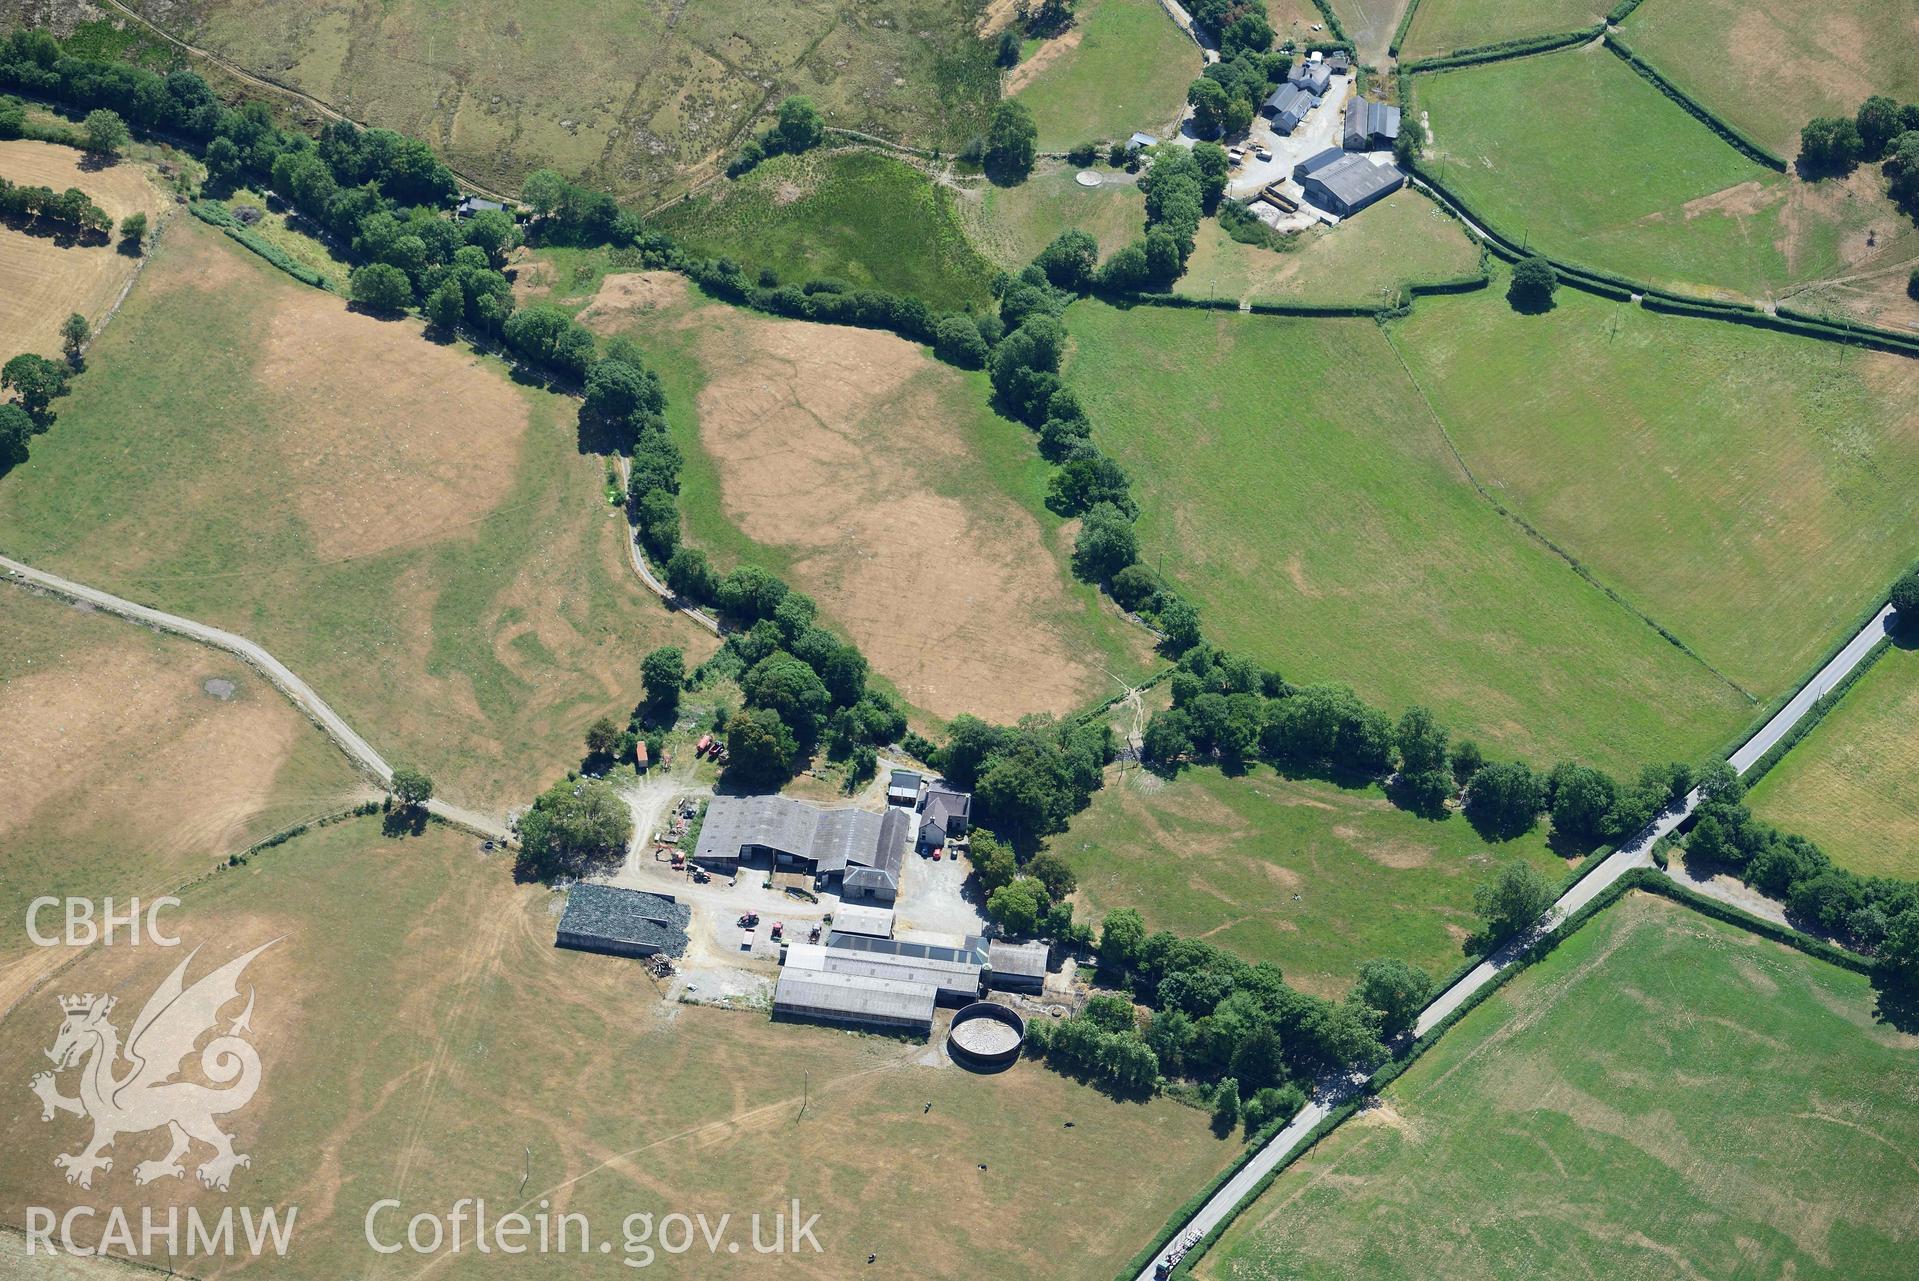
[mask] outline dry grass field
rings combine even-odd
[[[78,312],[97,325],[137,267],[139,258],[120,252],[116,229],[122,217],[144,211],[153,222],[167,205],[146,166],[128,160],[101,169],[83,163],[83,154],[66,147],[25,139],[0,141],[0,177],[18,185],[44,185],[59,191],[78,186],[115,221],[116,235],[106,243],[74,243],[0,222],[0,351],[9,356],[26,350],[57,357],[62,351],[58,328],[69,314]]]
[[[1867,875],[1919,878],[1919,741],[1912,729],[1919,720],[1919,653],[1908,647],[1888,650],[1812,731],[1755,785],[1748,801],[1757,814],[1785,830],[1812,839],[1838,864]]]
[[[1507,40],[1588,28],[1602,19],[1610,6],[1602,0],[1420,0],[1401,52],[1402,59],[1430,57]]]
[[[657,643],[683,643],[697,662],[711,642],[648,594],[624,561],[625,521],[604,502],[602,461],[579,453],[572,401],[511,383],[498,366],[464,349],[424,341],[417,321],[384,322],[349,311],[339,297],[302,286],[200,223],[180,218],[59,410],[59,423],[0,485],[0,544],[21,560],[250,636],[297,670],[389,758],[425,767],[449,797],[501,813],[580,753],[580,733],[598,715],[632,706],[642,656]]]
[[[1406,188],[1365,211],[1365,215],[1332,228],[1316,227],[1303,232],[1290,251],[1279,252],[1234,241],[1213,220],[1203,223],[1185,275],[1175,284],[1175,291],[1193,297],[1270,301],[1390,305],[1402,284],[1452,279],[1476,272],[1480,253],[1458,224],[1423,195]]]
[[[0,586],[0,772],[0,1009],[63,953],[30,948],[22,923],[28,902],[41,895],[157,896],[214,867],[233,852],[303,819],[337,810],[372,792],[340,752],[261,676],[230,655],[21,589]]]
[[[938,1065],[935,1047],[769,1020],[758,1013],[663,1004],[638,962],[555,949],[555,895],[514,884],[504,861],[479,855],[472,839],[435,826],[416,839],[388,841],[371,818],[316,831],[194,889],[176,918],[186,944],[205,946],[194,971],[277,937],[244,976],[257,995],[251,1025],[264,1069],[260,1094],[224,1121],[253,1160],[223,1196],[186,1179],[153,1183],[137,1195],[147,1204],[299,1206],[295,1247],[270,1272],[293,1280],[553,1275],[554,1256],[373,1256],[362,1235],[367,1208],[384,1196],[442,1214],[459,1197],[486,1197],[492,1215],[520,1206],[587,1215],[597,1238],[619,1245],[629,1213],[732,1215],[736,1239],[746,1239],[748,1215],[802,1203],[822,1248],[779,1261],[780,1275],[837,1279],[859,1272],[872,1252],[887,1275],[935,1278],[1045,1276],[1063,1281],[1104,1281],[1181,1200],[1225,1163],[1238,1145],[1213,1139],[1202,1113],[1165,1100],[1121,1105],[1030,1062],[987,1078]],[[72,1117],[42,1124],[36,1099],[17,1087],[0,1104],[0,1220],[22,1224],[25,1208],[133,1196],[132,1169],[164,1136],[125,1135],[90,1192],[66,1185],[51,1160],[80,1134]],[[175,950],[116,948],[94,950],[0,1023],[0,1079],[24,1083],[60,1021],[54,991],[120,993],[120,1027],[182,954]],[[654,1261],[665,1276],[759,1277],[776,1265],[746,1248],[710,1257],[704,1249]],[[196,1260],[188,1271],[222,1279],[260,1272],[243,1260]],[[562,1258],[559,1267],[618,1271],[619,1253],[594,1265]],[[1142,1152],[1153,1153],[1154,1179],[1128,1177]]]
[[[1065,562],[1071,539],[1039,503],[1044,476],[1026,431],[987,412],[984,379],[936,362],[919,346],[881,332],[774,319],[700,301],[677,275],[608,275],[580,318],[592,328],[635,336],[668,380],[670,409],[700,458],[690,459],[684,504],[693,540],[728,565],[742,556],[773,565],[821,603],[825,618],[848,634],[911,705],[942,719],[963,711],[1006,722],[1032,711],[1068,712],[1117,690],[1105,668],[1136,677],[1150,662],[1146,636],[1070,577]]]

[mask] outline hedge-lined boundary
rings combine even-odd
[[[1587,43],[1605,34],[1605,24],[1601,23],[1587,28],[1516,39],[1456,50],[1444,55],[1412,60],[1402,64],[1407,73],[1442,70],[1524,57]]]
[[[1786,309],[1767,312],[1747,303],[1695,297],[1540,253],[1555,268],[1562,283],[1616,301],[1630,301],[1636,296],[1647,309],[1671,314],[1732,321],[1804,337],[1851,344],[1902,355],[1919,356],[1919,337],[1854,322],[1827,321]],[[1479,237],[1492,253],[1510,263],[1536,253],[1517,245],[1473,211],[1458,194],[1433,175],[1422,158],[1415,158],[1410,165],[1418,180],[1465,216],[1479,231]]]
[[[1604,34],[1604,44],[1644,78],[1737,150],[1761,165],[1782,173],[1788,169],[1787,161],[1693,98],[1649,62],[1630,48],[1616,35],[1609,31]]]
[[[1175,1278],[1189,1278],[1199,1260],[1208,1253],[1241,1213],[1269,1189],[1273,1182],[1330,1132],[1407,1071],[1442,1036],[1509,982],[1634,889],[1659,895],[1706,916],[1791,947],[1810,957],[1867,976],[1875,969],[1868,958],[1696,892],[1680,884],[1656,868],[1641,867],[1630,870],[1551,931],[1538,937],[1444,1018],[1406,1048],[1406,1052],[1374,1073],[1358,1096],[1333,1112],[1302,1140],[1301,1144],[1251,1189],[1214,1228],[1194,1245],[1171,1274]],[[1197,1205],[1181,1214],[1152,1251],[1145,1252],[1119,1281],[1130,1281],[1196,1212]],[[1252,1153],[1233,1165],[1234,1172],[1252,1158]]]
[[[1621,0],[1606,16],[1605,22],[1609,25],[1618,25],[1628,18],[1645,0]]]
[[[1445,1033],[1518,974],[1545,955],[1638,883],[1637,874],[1647,869],[1633,869],[1553,930],[1537,938],[1430,1030],[1408,1046],[1402,1055],[1379,1069],[1367,1081],[1361,1093],[1331,1113],[1303,1139],[1299,1146],[1253,1187],[1216,1226],[1189,1250],[1170,1276],[1189,1279],[1195,1266],[1246,1209],[1270,1188],[1277,1178],[1373,1097],[1404,1074]],[[1138,1274],[1135,1269],[1124,1281]]]
[[[1169,1244],[1191,1218],[1268,1143],[1280,1133],[1293,1119],[1289,1117],[1272,1119],[1245,1142],[1242,1152],[1200,1190],[1170,1214],[1166,1223],[1153,1240],[1134,1255],[1116,1277],[1116,1281],[1133,1281]]]
[[[1753,764],[1742,776],[1742,781],[1749,787],[1767,774],[1828,715],[1844,696],[1882,657],[1892,646],[1891,639],[1880,640],[1854,668],[1850,671],[1830,690],[1819,698],[1779,741]]]
[[[1351,41],[1330,0],[1312,0],[1315,6],[1323,16],[1327,29],[1334,38],[1332,42],[1320,42],[1313,46],[1309,46],[1309,53],[1314,47],[1325,51],[1328,44],[1336,45],[1352,54],[1356,57],[1356,47]]]
[[[195,200],[189,204],[189,211],[199,220],[219,228],[229,237],[270,264],[305,284],[330,292],[338,292],[337,287],[325,276],[297,262],[279,248],[239,222],[223,204],[205,200]]]
[[[1408,0],[1407,6],[1395,30],[1388,47],[1389,56],[1397,58],[1408,33],[1419,4],[1419,0]]]
[[[1782,925],[1691,889],[1654,869],[1638,869],[1640,874],[1635,887],[1668,898],[1705,915],[1791,947],[1811,957],[1865,976],[1872,975],[1876,967],[1871,959],[1786,925]]]

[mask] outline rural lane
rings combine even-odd
[[[133,621],[140,622],[234,654],[263,674],[327,735],[360,767],[377,778],[382,785],[389,785],[394,771],[384,758],[305,682],[260,645],[246,638],[203,623],[157,610],[34,568],[0,554],[0,567],[8,581],[30,585]],[[495,819],[436,798],[427,803],[429,812],[452,824],[496,840],[510,841],[510,833]]]
[[[1425,1035],[1506,969],[1537,938],[1551,932],[1634,868],[1652,866],[1652,847],[1688,819],[1702,798],[1695,788],[1679,806],[1665,811],[1635,838],[1598,863],[1557,899],[1533,931],[1501,947],[1446,989],[1424,1009],[1414,1024],[1414,1036]],[[1180,1241],[1197,1241],[1228,1219],[1265,1176],[1288,1159],[1314,1128],[1350,1096],[1355,1081],[1321,1093],[1237,1172],[1173,1236],[1172,1241],[1141,1270],[1136,1281],[1153,1281],[1159,1264],[1183,1252]],[[1883,608],[1773,716],[1727,759],[1742,776],[1799,722],[1817,701],[1844,679],[1889,632],[1892,607]],[[1670,871],[1666,874],[1696,892],[1746,906],[1719,888]]]
[[[717,638],[724,634],[717,620],[710,614],[690,604],[681,603],[665,582],[658,578],[647,561],[638,540],[637,532],[629,527],[626,537],[630,564],[642,583],[669,607],[683,613]],[[628,483],[630,462],[623,456],[618,459],[617,467],[623,490]]]

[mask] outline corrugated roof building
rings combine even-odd
[[[989,944],[988,983],[993,989],[1037,993],[1043,990],[1049,959],[1049,949],[1044,942],[1012,943],[995,939]]]
[[[762,795],[743,797],[717,797],[710,803],[692,859],[702,865],[733,869],[743,860],[769,859],[774,867],[803,869],[815,875],[825,888],[836,888],[845,897],[889,903],[896,898],[912,819],[906,811],[889,808],[885,815],[849,808],[826,809],[786,797]]]
[[[929,1036],[936,1006],[935,989],[928,985],[853,974],[788,967],[782,971],[774,993],[773,1015],[862,1028],[910,1031]]]
[[[1400,132],[1400,108],[1385,103],[1355,98],[1348,104],[1344,127],[1344,148],[1349,151],[1362,151],[1391,147]]]
[[[1308,199],[1313,203],[1342,217],[1350,216],[1398,189],[1404,182],[1404,174],[1394,165],[1376,163],[1364,153],[1340,152],[1337,160],[1314,168],[1300,176],[1310,162],[1303,163],[1295,171]]]

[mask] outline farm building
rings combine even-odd
[[[894,929],[895,915],[892,909],[860,904],[842,904],[833,915],[832,929],[840,932],[878,938],[890,938]]]
[[[1351,58],[1344,50],[1331,52],[1325,59],[1325,66],[1330,74],[1335,76],[1351,74]]]
[[[1156,136],[1142,132],[1134,132],[1127,141],[1126,149],[1129,153],[1156,146],[1159,141]]]
[[[468,218],[482,212],[495,211],[504,211],[504,204],[469,194],[459,202],[455,209],[455,217]]]
[[[797,800],[778,796],[717,797],[710,803],[692,860],[704,866],[733,870],[742,862],[764,860],[777,869],[805,871],[816,877],[822,888],[839,891],[843,898],[890,904],[896,897],[912,817],[902,810],[890,809],[883,815],[857,809],[825,809]]]
[[[1306,90],[1295,85],[1287,84],[1277,88],[1261,107],[1262,113],[1269,118],[1275,131],[1287,135],[1301,123],[1310,111],[1319,104],[1319,99]]]
[[[964,836],[970,825],[971,794],[940,787],[928,787],[919,805],[920,819],[917,840],[918,846],[923,849],[941,848],[954,838]]]
[[[915,1032],[923,1036],[930,1035],[935,1009],[935,989],[921,984],[790,967],[783,970],[776,985],[773,1003],[773,1017],[805,1019],[845,1026]]]
[[[989,953],[984,939],[970,935],[959,947],[850,934],[836,930],[828,935],[823,948],[822,967],[833,972],[855,973],[926,984],[936,989],[940,1000],[967,1002],[977,995]],[[792,964],[793,949],[789,948],[788,964]]]
[[[1295,66],[1288,75],[1287,80],[1288,85],[1302,89],[1318,98],[1326,94],[1330,86],[1331,73],[1324,62],[1315,62],[1309,61]]]
[[[1400,133],[1400,109],[1389,104],[1356,98],[1348,103],[1345,121],[1344,148],[1348,151],[1362,151],[1391,147]]]
[[[687,927],[691,910],[667,895],[585,883],[573,885],[556,934],[556,946],[623,956],[648,956],[663,952],[673,956],[683,955],[688,943]]]
[[[889,805],[913,806],[917,802],[924,779],[920,773],[911,769],[899,768],[891,771],[888,782],[887,801]]]
[[[1404,184],[1404,174],[1391,163],[1377,163],[1365,154],[1329,149],[1295,167],[1295,175],[1310,202],[1342,217],[1350,216],[1398,189]],[[1329,153],[1334,159],[1321,163]]]
[[[1038,993],[1043,990],[1050,952],[1044,942],[1017,944],[995,939],[990,943],[988,957],[988,983],[990,987],[1001,990]]]

